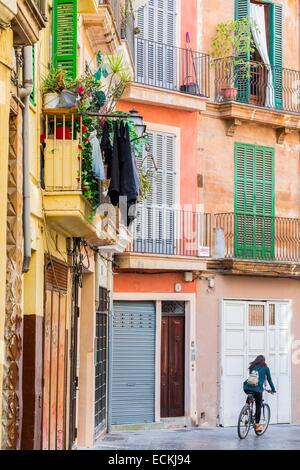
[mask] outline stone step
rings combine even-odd
[[[111,427],[111,431],[134,431],[140,430],[163,429],[171,429],[182,428],[186,427],[187,428],[194,427],[191,417],[181,417],[175,418],[161,418],[161,421],[157,422],[149,423],[140,423],[132,424],[112,425]]]

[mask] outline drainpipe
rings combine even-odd
[[[24,244],[23,263],[22,272],[25,273],[29,271],[31,256],[30,216],[30,165],[29,142],[29,95],[31,94],[33,87],[32,64],[32,46],[25,46],[23,50],[24,61],[23,72],[23,86],[19,91],[19,95],[23,100],[24,104],[23,115],[23,230]]]

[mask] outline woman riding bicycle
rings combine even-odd
[[[248,379],[244,382],[243,387],[245,393],[250,394],[254,397],[256,406],[255,421],[255,428],[257,432],[261,432],[263,428],[261,424],[260,425],[262,403],[262,399],[264,388],[264,384],[266,380],[267,380],[271,388],[272,393],[276,393],[276,391],[272,380],[270,371],[265,361],[265,357],[262,355],[258,355],[254,361],[250,363],[249,368],[249,375]]]

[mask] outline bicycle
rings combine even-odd
[[[256,435],[261,436],[265,433],[268,427],[270,420],[270,416],[271,414],[269,405],[262,400],[262,406],[261,419],[260,423],[263,427],[262,431],[257,431],[255,425],[255,412],[254,408],[255,400],[252,394],[250,392],[247,396],[246,403],[243,407],[240,413],[237,427],[239,439],[245,439],[249,432],[251,427],[253,427]],[[264,389],[268,393],[273,394],[272,390]]]

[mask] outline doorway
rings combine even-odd
[[[43,403],[42,444],[42,450],[65,450],[67,447],[66,438],[67,434],[66,429],[67,412],[66,414],[67,378],[68,344],[67,313],[68,269],[67,264],[59,260],[45,257],[45,297],[44,330]]]
[[[163,301],[162,306],[161,335],[161,417],[179,417],[184,416],[184,374],[185,352],[185,302]]]
[[[289,301],[258,301],[224,300],[222,312],[222,359],[221,368],[222,372],[221,381],[221,425],[226,426],[234,426],[239,412],[245,401],[245,396],[242,390],[242,384],[248,373],[248,365],[257,355],[261,354],[265,356],[271,371],[273,382],[277,391],[277,395],[271,396],[265,394],[264,398],[269,404],[271,408],[271,424],[282,424],[290,422],[291,408],[290,333],[290,322],[291,314]]]

